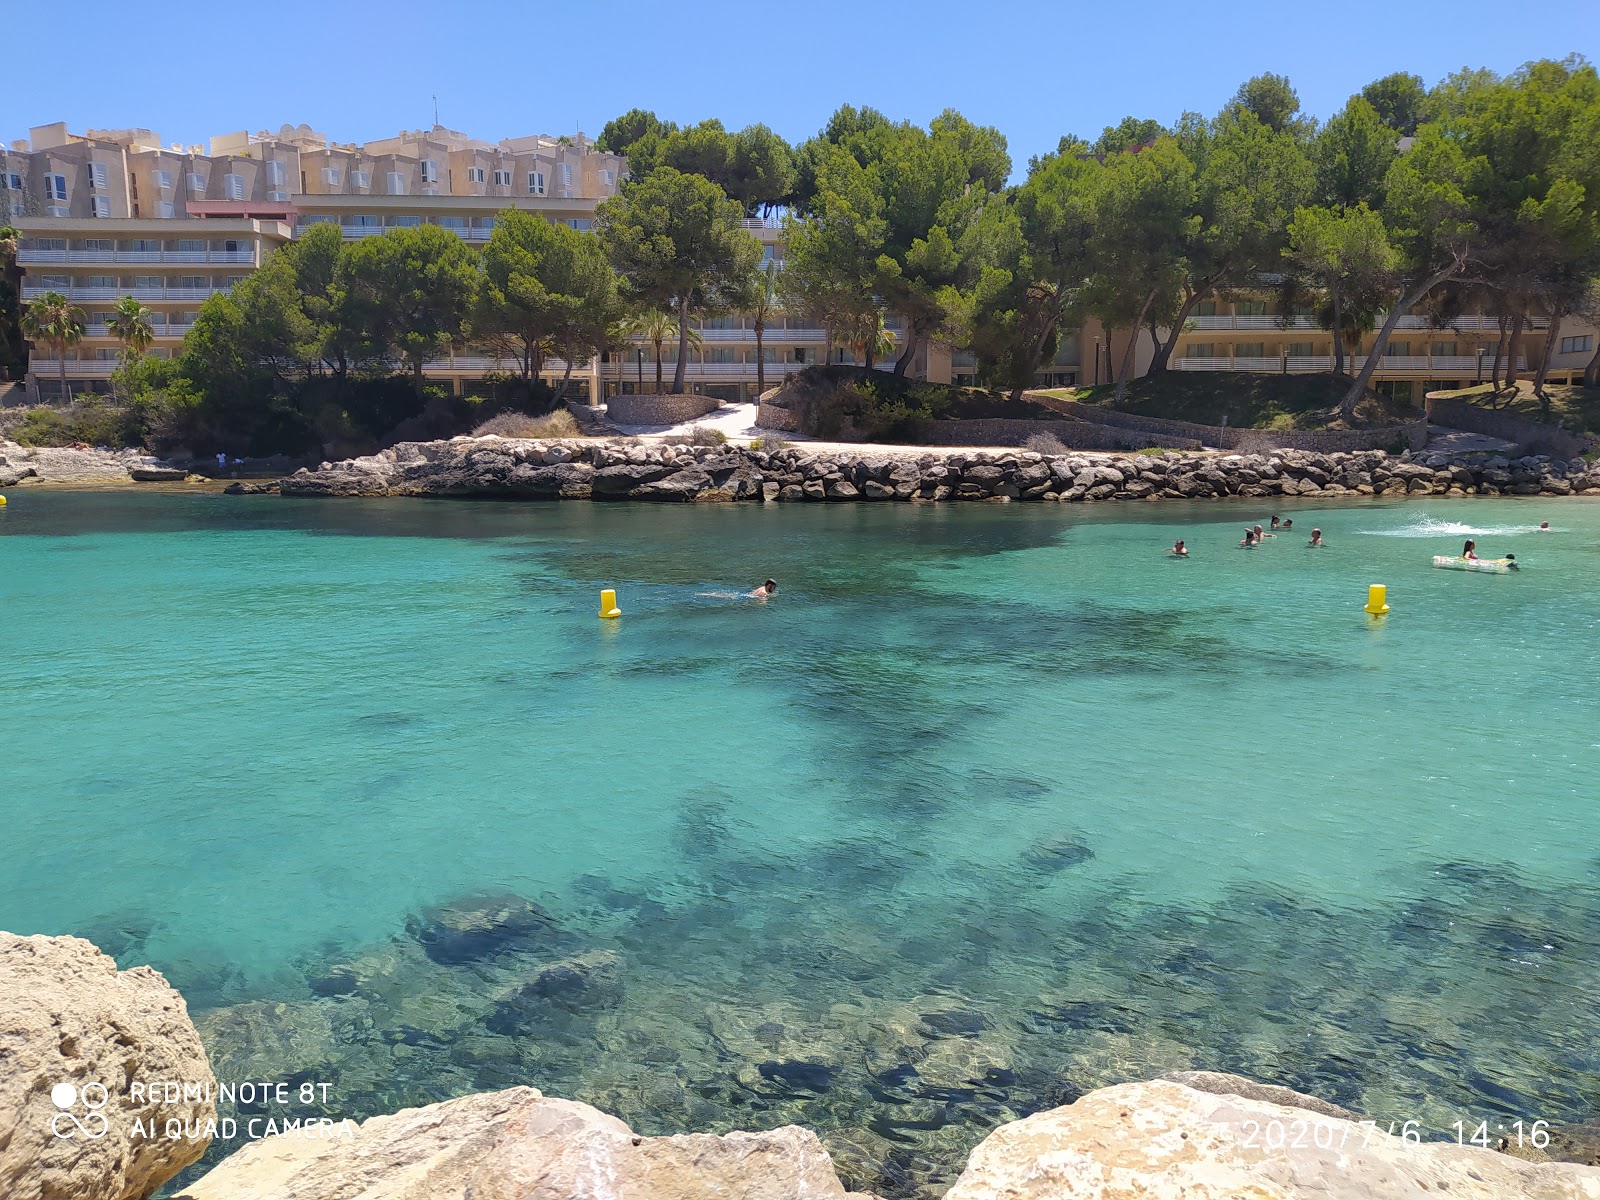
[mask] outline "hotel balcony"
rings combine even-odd
[[[764,344],[800,342],[826,344],[827,334],[823,329],[769,329],[763,332],[762,340]],[[704,342],[729,343],[747,343],[753,346],[757,340],[754,329],[702,329],[697,331]]]
[[[1190,317],[1185,323],[1185,328],[1197,331],[1220,330],[1294,331],[1327,331],[1315,319],[1305,316],[1284,317],[1278,314],[1255,315],[1219,315]],[[1477,314],[1457,316],[1441,326],[1433,318],[1425,315],[1409,314],[1399,318],[1395,328],[1404,330],[1471,331],[1499,331],[1498,318]],[[1525,324],[1525,330],[1548,329],[1548,318],[1530,317]],[[1380,328],[1385,318],[1385,314],[1378,314],[1374,320]]]
[[[17,260],[20,265],[59,264],[185,264],[208,263],[253,265],[257,262],[255,250],[51,250],[22,248],[17,251]]]
[[[1174,357],[1170,363],[1172,369],[1186,371],[1233,371],[1257,373],[1295,373],[1328,372],[1333,370],[1332,355],[1317,356],[1209,357]],[[1480,362],[1476,356],[1412,356],[1384,355],[1375,369],[1378,374],[1407,374],[1434,377],[1460,378],[1478,371]],[[1346,372],[1354,375],[1363,369],[1367,357],[1363,355],[1345,356]],[[1517,357],[1517,371],[1527,370],[1526,358]],[[1482,361],[1486,367],[1493,361],[1487,354]]]
[[[137,299],[161,301],[204,300],[216,293],[230,291],[229,286],[185,287],[134,287],[130,288],[76,285],[70,285],[66,288],[24,284],[21,297],[25,300],[37,298],[55,290],[73,301],[115,300],[129,294]]]

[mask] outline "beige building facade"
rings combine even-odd
[[[486,243],[501,211],[514,206],[581,229],[591,226],[596,203],[615,194],[628,169],[625,158],[597,150],[587,137],[532,136],[487,142],[438,126],[361,144],[336,142],[305,125],[216,136],[206,145],[165,144],[148,129],[92,130],[76,136],[58,122],[0,149],[0,222],[18,227],[24,302],[51,291],[62,293],[86,312],[86,336],[65,358],[73,391],[105,387],[121,347],[106,329],[111,307],[120,296],[133,295],[154,312],[156,354],[175,354],[205,297],[229,289],[274,250],[315,223],[334,223],[351,240],[422,222],[445,226],[472,246]],[[1306,373],[1332,370],[1332,338],[1308,312],[1281,313],[1266,293],[1204,302],[1191,314],[1172,351],[1172,370]],[[753,319],[736,314],[699,320],[685,378],[692,389],[727,399],[746,399],[810,364],[853,360],[812,321],[780,314],[767,321],[759,349]],[[1404,399],[1488,377],[1500,334],[1494,317],[1470,313],[1441,323],[1421,314],[1404,316],[1373,376],[1375,385]],[[1115,381],[1131,334],[1090,322],[1064,337],[1053,361],[1036,376],[1039,387],[1082,386]],[[590,398],[656,388],[652,346],[638,338],[627,348],[572,367],[573,393]],[[1553,337],[1550,378],[1559,382],[1581,377],[1599,336],[1594,326],[1568,320]],[[427,365],[426,374],[462,392],[515,364],[469,349]],[[971,352],[934,344],[920,350],[911,373],[938,382],[974,382]],[[1547,322],[1535,318],[1514,348],[1520,371],[1537,368],[1549,333]],[[761,243],[764,260],[782,264],[781,223],[755,217],[744,226]],[[30,358],[30,383],[39,396],[54,395],[60,365],[42,350]],[[1133,374],[1144,374],[1154,353],[1150,335],[1135,337]],[[1346,370],[1358,371],[1375,338],[1368,333],[1346,358]],[[675,344],[663,346],[663,378],[669,382],[677,353]],[[545,364],[552,381],[567,371],[558,359]],[[888,318],[890,336],[903,345],[898,319]]]

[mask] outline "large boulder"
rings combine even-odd
[[[543,1097],[536,1089],[523,1087],[477,1095],[368,1120],[346,1138],[304,1139],[280,1134],[248,1145],[183,1192],[176,1200],[466,1200],[791,1200],[848,1200],[828,1155],[814,1134],[794,1125],[763,1133],[639,1137],[620,1121],[584,1104]]]
[[[1050,1200],[1078,1196],[1106,1200],[1235,1200],[1411,1200],[1443,1195],[1459,1200],[1594,1200],[1600,1196],[1600,1169],[1565,1163],[1537,1163],[1453,1142],[1413,1142],[1331,1112],[1328,1106],[1284,1089],[1267,1089],[1242,1078],[1208,1074],[1195,1077],[1205,1090],[1170,1079],[1122,1085],[1093,1092],[1074,1103],[1000,1127],[979,1146],[945,1200]]]
[[[18,936],[0,931],[0,1197],[19,1200],[146,1200],[169,1178],[202,1156],[211,1138],[205,1124],[215,1119],[213,1073],[183,999],[155,969],[141,965],[125,971],[88,941],[72,937]]]

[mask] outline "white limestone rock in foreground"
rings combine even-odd
[[[1600,1169],[1564,1163],[1532,1163],[1484,1149],[1439,1143],[1410,1143],[1324,1111],[1328,1107],[1305,1097],[1306,1108],[1193,1088],[1170,1079],[1100,1089],[1069,1105],[1000,1127],[977,1148],[947,1200],[1376,1200],[1600,1200]],[[1204,1078],[1206,1088],[1225,1087],[1227,1079],[1251,1095],[1275,1094],[1245,1080],[1212,1075]],[[1264,1144],[1270,1130],[1276,1146],[1280,1130],[1297,1146],[1268,1150]]]
[[[0,931],[0,1195],[7,1200],[143,1200],[174,1174],[201,1157],[211,1139],[205,1124],[215,1118],[212,1071],[183,999],[156,970],[142,965],[125,971],[88,941],[72,937],[20,936]],[[155,1083],[179,1085],[175,1101],[152,1100],[147,1089]],[[181,1085],[191,1085],[195,1094],[184,1100]]]
[[[467,1097],[365,1121],[349,1139],[305,1139],[281,1134],[246,1146],[181,1194],[176,1200],[484,1200],[817,1200],[850,1200],[820,1142],[812,1132],[792,1126],[764,1133],[639,1137],[619,1120],[581,1103],[544,1097],[534,1088],[517,1088]]]

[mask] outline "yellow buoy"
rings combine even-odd
[[[622,614],[616,604],[616,592],[612,589],[604,589],[601,593],[599,613],[600,618],[616,618]]]
[[[1391,610],[1386,601],[1386,585],[1380,584],[1371,584],[1369,588],[1368,598],[1365,607],[1367,613],[1373,615],[1385,615]]]
[[[4,507],[7,503],[7,499],[4,495],[0,495],[0,507]]]

